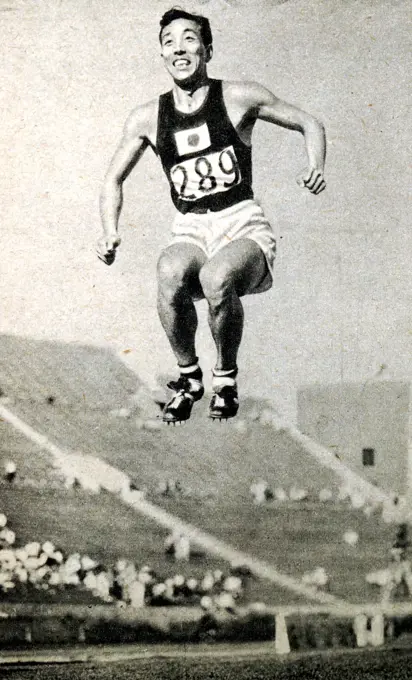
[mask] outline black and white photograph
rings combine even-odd
[[[410,204],[412,181],[411,87],[412,5],[407,0],[0,0],[0,49],[2,56],[0,193],[3,217],[0,275],[0,675],[15,680],[221,680],[408,680],[412,656],[412,301]]]

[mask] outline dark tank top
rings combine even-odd
[[[159,106],[156,148],[170,185],[172,199],[176,207],[181,213],[215,211],[225,209],[243,200],[253,198],[252,183],[252,149],[242,142],[228,116],[223,98],[222,80],[212,80],[205,101],[197,111],[190,113],[182,113],[175,108],[172,90],[159,97]]]

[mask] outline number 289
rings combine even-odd
[[[218,191],[224,191],[239,183],[241,177],[239,165],[234,151],[230,148],[217,153],[199,157],[178,165],[171,170],[171,178],[180,197],[187,200],[194,200],[204,195]],[[197,193],[188,193],[188,183],[193,191]]]

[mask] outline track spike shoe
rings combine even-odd
[[[175,393],[163,409],[163,421],[168,424],[176,425],[188,420],[191,415],[193,404],[197,401],[201,399],[204,393],[204,387],[202,383],[202,374],[200,370],[198,374],[196,371],[196,377],[181,375],[178,380],[169,382],[167,386]]]
[[[211,400],[209,410],[209,417],[214,420],[223,421],[236,416],[239,408],[239,403],[237,387],[236,385],[225,385],[217,389],[216,388]]]

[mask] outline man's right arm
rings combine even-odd
[[[115,258],[116,248],[120,245],[121,239],[118,233],[118,224],[123,202],[123,183],[140,159],[150,142],[151,130],[154,118],[154,102],[150,103],[135,109],[128,118],[125,125],[122,139],[112,159],[105,177],[100,197],[100,212],[103,230],[103,236],[98,240],[97,251],[98,257],[106,264],[111,265]]]

